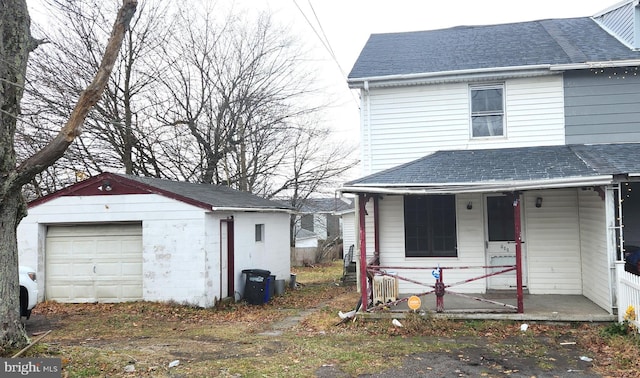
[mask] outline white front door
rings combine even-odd
[[[486,262],[488,266],[515,265],[516,261],[516,251],[513,197],[508,195],[486,195],[486,245]],[[487,277],[487,288],[490,290],[511,290],[516,289],[516,272],[514,270],[509,272]],[[525,251],[524,244],[522,244],[523,280],[523,286],[526,286]],[[487,269],[487,273],[497,272],[506,268],[497,267]]]

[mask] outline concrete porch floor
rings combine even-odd
[[[420,297],[421,305],[420,312],[428,312],[431,316],[458,319],[483,319],[529,321],[609,322],[617,321],[617,316],[609,313],[582,295],[524,295],[524,314],[518,314],[516,310],[499,305],[466,298],[447,293],[444,297],[444,312],[436,313],[436,298],[434,294]],[[395,306],[390,306],[388,310],[370,312],[364,316],[379,317],[386,317],[390,315],[400,317],[409,311],[407,302],[404,301]],[[490,293],[486,294],[465,294],[471,296],[480,297],[494,301],[516,306],[517,300],[515,293]]]

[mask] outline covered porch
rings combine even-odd
[[[552,146],[493,150],[444,151],[346,184],[340,191],[357,195],[358,242],[356,249],[362,305],[361,312],[376,316],[414,310],[455,318],[573,321],[611,321],[617,319],[616,276],[615,263],[623,259],[622,204],[627,193],[622,185],[634,180],[634,171],[605,164],[612,154],[626,152],[591,146]],[[393,278],[392,295],[380,299],[379,276]],[[416,295],[421,299],[419,307],[409,306],[409,298]]]

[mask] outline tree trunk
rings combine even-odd
[[[16,233],[17,225],[24,215],[24,201],[21,194],[21,185],[14,174],[16,162],[16,156],[13,144],[17,118],[20,112],[20,103],[23,93],[28,55],[37,45],[30,35],[30,21],[25,0],[2,0],[0,7],[0,70],[1,86],[0,99],[0,269],[0,348],[17,348],[26,345],[28,340],[20,320],[18,259]]]
[[[24,215],[25,203],[19,190],[12,193],[4,194],[2,203],[0,207],[0,252],[0,276],[4,282],[0,287],[0,311],[2,315],[0,327],[0,351],[4,348],[21,348],[29,342],[21,322],[19,294],[19,276],[16,231],[19,221]]]
[[[21,193],[22,187],[63,155],[67,148],[81,132],[81,128],[89,111],[100,99],[119,53],[123,39],[137,5],[137,0],[124,0],[116,19],[98,71],[92,82],[80,96],[67,122],[56,137],[41,150],[26,160],[16,168],[16,156],[13,144],[24,86],[29,52],[36,48],[38,43],[30,36],[30,21],[25,0],[1,0],[0,5],[0,350],[7,348],[21,348],[29,342],[21,322],[19,306],[19,279],[17,237],[17,225],[26,214],[26,205]]]

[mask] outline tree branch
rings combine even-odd
[[[69,146],[81,132],[84,121],[91,108],[99,101],[106,86],[120,51],[124,37],[129,27],[130,22],[137,8],[137,0],[124,0],[119,10],[99,68],[93,80],[81,94],[65,125],[61,129],[57,136],[42,149],[26,160],[17,168],[18,182],[23,183],[27,182],[63,156]]]

